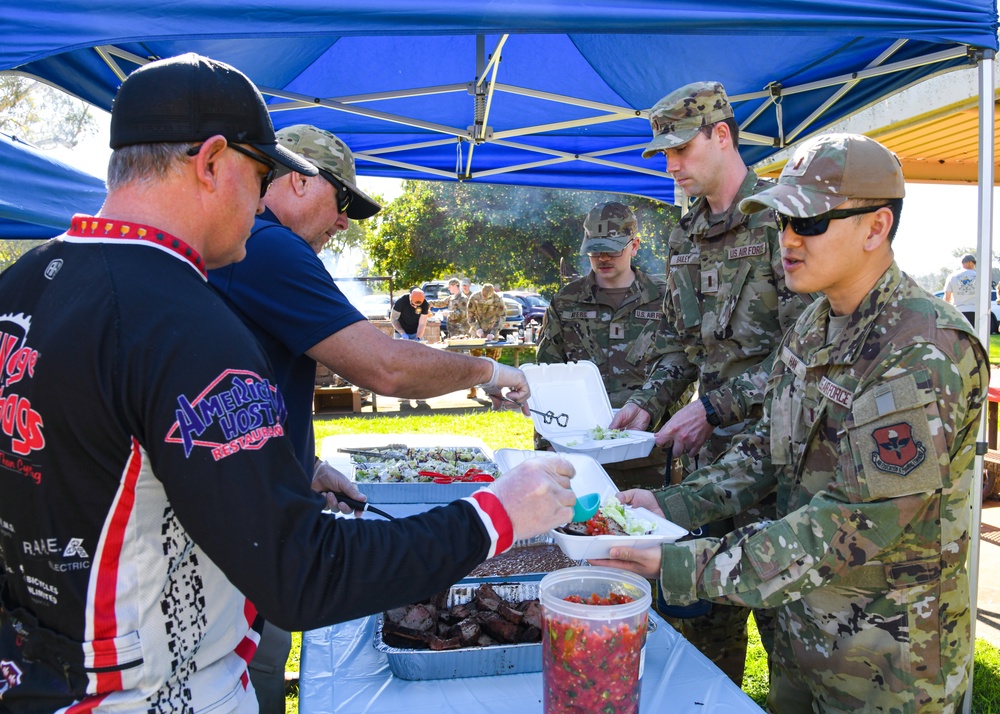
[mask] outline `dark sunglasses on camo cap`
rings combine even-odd
[[[832,210],[816,216],[804,218],[792,217],[781,213],[777,214],[780,230],[784,231],[786,227],[790,225],[793,231],[799,236],[815,236],[823,234],[828,230],[830,221],[873,212],[889,206],[882,205]]]

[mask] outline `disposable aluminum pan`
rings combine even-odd
[[[386,654],[391,672],[399,678],[409,680],[427,680],[460,678],[536,672],[541,671],[541,643],[507,644],[483,647],[470,647],[443,651],[403,649],[386,645],[382,638],[383,624],[383,615],[379,614],[376,619],[373,645],[377,651]],[[492,585],[495,592],[509,602],[538,598],[539,582],[508,582]],[[471,601],[478,585],[457,584],[449,590],[448,607]]]
[[[349,461],[349,473],[360,491],[374,504],[387,503],[416,503],[445,504],[468,496],[488,484],[480,482],[459,482],[448,484],[426,483],[407,483],[356,481],[357,465]],[[461,448],[480,453],[490,465],[495,465],[488,450],[476,447],[443,445],[439,448]]]

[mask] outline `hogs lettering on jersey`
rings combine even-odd
[[[213,459],[218,460],[241,450],[261,448],[271,437],[283,435],[283,423],[287,412],[280,392],[268,382],[255,373],[244,370],[226,370],[215,379],[196,397],[192,399],[185,395],[177,395],[176,421],[165,438],[166,443],[183,443],[186,458],[196,445],[212,448]]]
[[[7,314],[0,317],[0,361],[3,383],[0,389],[0,432],[11,438],[10,451],[19,456],[25,456],[45,446],[42,430],[43,422],[41,415],[31,407],[31,401],[15,393],[8,392],[9,387],[24,380],[32,378],[39,358],[39,353],[27,345],[27,336],[31,322],[30,318],[22,314],[15,315]]]

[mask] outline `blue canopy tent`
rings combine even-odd
[[[74,212],[96,212],[105,197],[105,186],[102,180],[57,161],[19,140],[0,133],[0,233],[0,239],[46,239],[62,233],[68,226]]]
[[[996,50],[996,9],[994,0],[746,1],[617,0],[596,4],[573,0],[437,1],[257,0],[108,1],[97,4],[68,0],[40,4],[26,0],[8,0],[0,17],[0,70],[14,70],[45,80],[107,110],[123,76],[147,60],[193,50],[231,63],[247,73],[269,98],[276,127],[307,121],[335,132],[355,150],[360,173],[368,175],[603,190],[639,194],[674,203],[673,185],[660,159],[643,160],[639,153],[649,137],[648,108],[671,88],[709,77],[723,82],[734,102],[748,164],[760,161],[778,149],[926,77],[967,65],[977,49]]]
[[[132,69],[152,59],[194,50],[242,69],[268,98],[276,127],[306,122],[335,131],[355,152],[360,174],[414,179],[453,180],[632,193],[675,203],[674,187],[659,157],[643,161],[640,150],[649,140],[648,110],[664,93],[691,81],[713,79],[725,84],[741,127],[742,153],[750,165],[921,80],[978,62],[980,67],[980,187],[993,186],[992,61],[998,45],[996,0],[603,0],[280,0],[105,0],[97,4],[76,0],[6,0],[0,18],[0,71],[14,71],[46,81],[107,110],[121,81]],[[991,194],[980,189],[979,265],[990,264],[992,213]],[[982,282],[979,314],[988,315],[989,286]],[[978,508],[973,509],[972,533],[979,533]],[[986,341],[989,321],[979,320]]]

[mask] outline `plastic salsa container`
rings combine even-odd
[[[576,714],[596,712],[603,714],[634,714],[638,712],[651,588],[646,580],[630,572],[608,568],[584,566],[560,570],[545,576],[538,587],[543,613],[542,663],[544,713],[549,714]],[[593,605],[567,601],[567,597],[584,601],[596,599],[600,602],[631,598],[630,603]]]

